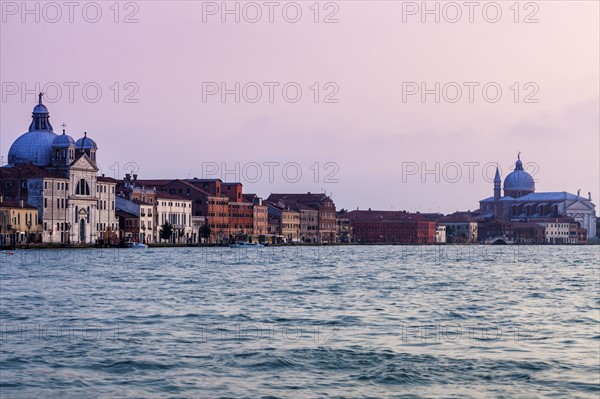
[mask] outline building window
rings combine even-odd
[[[80,179],[80,180],[77,185],[76,190],[76,194],[79,195],[85,195],[89,196],[90,195],[90,191],[88,183],[84,180],[86,179]]]

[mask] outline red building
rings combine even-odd
[[[122,243],[125,242],[139,242],[140,227],[139,224],[139,218],[137,215],[133,214],[117,209],[115,213],[119,222],[119,239]]]
[[[240,202],[243,200],[242,195],[242,190],[243,186],[242,183],[225,183],[221,182],[221,194],[229,197],[232,202]]]
[[[366,243],[415,244],[434,244],[436,241],[436,222],[429,220],[422,215],[400,211],[361,211],[358,210],[345,213],[344,217],[350,220],[353,232],[354,241]]]
[[[242,193],[243,186],[242,183],[236,182],[230,183],[221,183],[221,194],[229,198],[229,233],[232,239],[242,235],[253,234],[253,206],[252,202],[244,200]]]
[[[234,236],[253,234],[253,204],[249,202],[229,202],[230,234]]]
[[[253,234],[257,236],[269,234],[268,221],[268,210],[267,206],[263,204],[263,200],[255,194],[243,194],[243,199],[245,202],[249,202],[253,204],[253,222],[252,220],[253,228]]]
[[[545,227],[537,223],[529,222],[519,222],[517,223],[512,223],[512,238],[515,243],[528,244],[543,244],[545,241]]]

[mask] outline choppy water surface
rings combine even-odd
[[[0,254],[0,392],[2,397],[104,397],[291,397],[544,397],[597,398],[600,394],[600,302],[599,247],[517,247],[465,246],[461,247],[356,246],[246,249],[213,248],[124,250],[18,251],[12,256]]]

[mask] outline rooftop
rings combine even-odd
[[[133,218],[137,219],[138,217],[137,215],[127,212],[123,210],[117,209],[115,212],[116,216],[118,217],[129,218],[129,219]]]
[[[346,213],[344,216],[354,221],[429,221],[431,220],[420,214],[403,211],[389,211],[367,210],[355,210]]]
[[[156,197],[159,199],[169,199],[187,201],[193,201],[189,198],[187,198],[174,194],[172,194],[164,192],[157,192]]]
[[[34,165],[30,163],[25,163],[27,164],[8,165],[0,168],[0,178],[10,179],[13,178],[48,178],[59,179],[68,180],[63,177],[48,171],[41,167]]]
[[[119,180],[109,177],[102,176],[98,176],[97,179],[98,182],[111,183],[112,183],[116,184],[120,182]]]
[[[22,201],[18,200],[5,199],[0,202],[0,208],[11,208],[32,209],[38,209],[35,207],[30,205],[25,202],[24,201],[22,206],[21,207],[21,202]]]

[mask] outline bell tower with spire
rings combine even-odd
[[[494,181],[494,199],[497,200],[501,198],[501,184],[502,182],[499,171],[499,169],[497,166]]]

